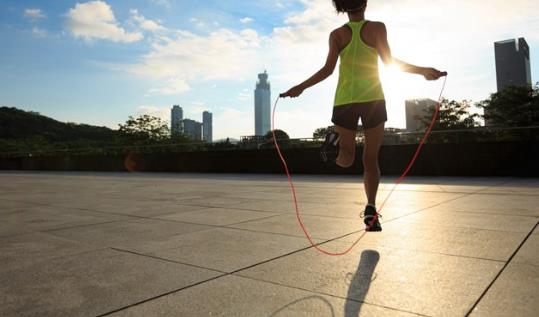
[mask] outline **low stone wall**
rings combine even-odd
[[[197,152],[162,154],[144,154],[130,153],[124,156],[59,156],[12,158],[0,158],[0,169],[9,170],[94,171],[181,172],[220,173],[283,173],[283,168],[275,150],[246,150]],[[415,165],[408,175],[451,176],[514,176],[535,177],[539,176],[539,142],[498,142],[494,143],[426,144]],[[317,149],[289,149],[284,151],[290,171],[295,174],[359,174],[363,173],[361,161],[362,147],[358,146],[356,160],[350,169],[323,166]],[[393,145],[381,147],[380,164],[383,175],[400,175],[405,168],[415,152],[417,145]]]

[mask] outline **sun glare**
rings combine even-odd
[[[398,127],[404,127],[404,121],[396,118],[402,118],[404,115],[404,102],[410,94],[410,88],[407,82],[411,79],[403,73],[398,66],[394,64],[386,65],[381,64],[379,67],[380,79],[382,83],[386,100],[389,122],[388,121],[389,126]]]

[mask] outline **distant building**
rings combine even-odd
[[[212,123],[212,113],[208,112],[209,111],[204,111],[203,114],[203,140],[210,143],[213,141],[213,135],[212,128],[213,130]]]
[[[495,50],[497,84],[498,93],[510,85],[521,86],[532,86],[529,47],[524,38],[523,38],[494,42]]]
[[[262,136],[271,130],[271,93],[270,84],[268,81],[268,75],[266,71],[258,75],[259,82],[258,80],[255,91],[255,135]]]
[[[181,122],[183,119],[183,110],[179,105],[175,105],[172,107],[171,114],[171,135],[173,136],[177,136],[182,133],[181,132]]]
[[[417,99],[413,100],[405,100],[406,122],[406,130],[412,132],[424,128],[424,123],[419,119],[426,115],[428,110],[435,107],[437,103],[436,101],[429,99]]]
[[[182,133],[194,141],[201,141],[202,139],[202,123],[189,119],[184,119],[180,121],[180,124]]]
[[[519,38],[496,42],[494,43],[495,51],[497,86],[498,92],[502,91],[509,86],[531,86],[532,84],[529,46],[528,45],[524,38]],[[485,116],[489,114],[489,109],[485,107],[484,112]],[[485,126],[490,126],[491,122],[486,119],[485,122]]]

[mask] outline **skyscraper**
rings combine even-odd
[[[435,107],[437,103],[436,101],[429,99],[416,99],[412,100],[405,100],[406,122],[406,130],[412,132],[416,131],[424,127],[423,122],[418,118],[422,118],[426,116],[428,110]]]
[[[201,141],[202,139],[202,124],[199,122],[189,119],[184,119],[180,121],[181,130],[183,134],[184,134],[192,140],[195,141]]]
[[[209,111],[204,111],[203,114],[203,140],[210,143],[213,141],[212,128],[212,113],[208,112]]]
[[[271,111],[271,93],[270,84],[268,81],[268,75],[266,71],[258,75],[259,82],[258,80],[255,91],[255,135],[261,136],[266,134],[271,128],[271,123],[270,119]]]
[[[178,136],[181,132],[181,127],[180,123],[183,118],[183,109],[178,105],[174,105],[171,111],[171,135],[174,136]]]
[[[495,50],[497,85],[498,92],[501,91],[507,87],[513,85],[519,86],[532,85],[530,63],[530,56],[529,47],[524,38],[523,38],[494,42]]]

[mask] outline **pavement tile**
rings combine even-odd
[[[364,299],[368,303],[431,316],[447,315],[456,316],[465,314],[471,307],[504,264],[499,262],[414,251],[379,248],[375,251],[367,249],[361,242],[350,254],[338,257],[323,255],[310,249],[236,273],[238,275],[317,292],[343,297]],[[336,252],[346,249],[350,244],[332,242],[321,247]]]
[[[1,272],[35,264],[35,263],[40,262],[54,258],[66,256],[74,254],[82,253],[98,249],[99,247],[89,245],[61,238],[45,233],[38,233],[24,234],[0,239],[0,271]]]
[[[9,226],[26,229],[29,231],[42,231],[74,227],[84,225],[96,224],[109,222],[130,219],[124,216],[107,214],[75,209],[68,209],[61,207],[42,205],[34,205],[34,206],[18,208],[8,213],[2,214],[2,221]]]
[[[367,316],[418,316],[416,315],[358,302],[310,292],[235,276],[225,276],[197,286],[135,306],[111,315],[115,317],[128,316],[228,316],[235,316],[308,317],[344,316],[348,317]]]
[[[410,224],[425,227],[434,226],[449,227],[470,228],[510,232],[522,232],[529,233],[537,221],[536,218],[519,216],[505,215],[482,214],[466,212],[454,212],[451,206],[446,204],[435,207],[394,220],[395,223]]]
[[[34,206],[33,204],[28,203],[20,201],[14,201],[10,200],[0,199],[0,215],[13,212],[14,211]]]
[[[158,244],[146,244],[142,252],[162,258],[226,272],[230,272],[281,256],[308,247],[308,241],[302,238],[224,228],[216,228],[211,230],[202,231],[169,238],[166,242]],[[141,247],[130,247],[129,250],[137,250]]]
[[[33,231],[27,228],[15,225],[14,223],[5,221],[0,221],[0,238],[10,237],[19,235],[24,234],[32,233]]]
[[[319,239],[330,239],[341,236],[363,229],[364,225],[358,221],[352,221],[346,218],[325,217],[306,215],[302,215],[301,219],[304,225],[311,237]],[[278,216],[236,224],[228,227],[235,228],[246,229],[261,232],[266,232],[290,235],[300,237],[304,237],[304,233],[299,224],[295,214],[287,214]]]
[[[253,200],[251,199],[236,198],[224,197],[213,197],[207,194],[206,197],[201,198],[181,200],[178,204],[187,205],[191,205],[207,207],[224,207],[237,206],[243,203],[248,202]]]
[[[475,213],[518,215],[524,216],[539,217],[539,208],[536,203],[539,196],[539,190],[537,190],[537,195],[515,195],[493,194],[476,194],[463,197],[448,203],[451,209],[455,211],[462,211],[477,212]]]
[[[258,211],[265,211],[279,213],[287,213],[295,211],[294,205],[291,200],[280,201],[266,200],[253,200],[241,203],[233,206],[233,208],[249,210]]]
[[[520,316],[524,317],[531,316],[539,316],[539,266],[515,263],[511,262],[502,273],[475,308],[470,316]]]
[[[439,253],[449,255],[473,257],[501,261],[507,261],[525,237],[526,233],[509,233],[502,231],[485,230],[473,228],[452,228],[436,226],[403,225],[403,223],[388,222],[382,223],[383,231],[380,233],[366,233],[362,232],[341,238],[337,241],[355,242],[361,236],[361,242],[374,248],[381,247]]]
[[[279,213],[250,211],[244,210],[239,210],[228,208],[207,208],[195,211],[175,213],[156,217],[156,218],[166,220],[182,221],[192,223],[221,226],[226,225],[236,224],[236,223],[279,215]]]
[[[171,237],[202,230],[213,228],[209,226],[167,221],[155,219],[134,219],[127,221],[122,221],[76,228],[51,231],[49,233],[56,236],[93,245],[104,247],[108,247],[125,248],[130,247],[135,250],[144,250],[145,244],[154,244],[167,243]]]
[[[153,217],[178,212],[186,212],[196,210],[204,209],[204,207],[196,206],[188,206],[173,202],[138,201],[131,200],[127,199],[123,200],[118,199],[112,200],[102,200],[92,204],[86,205],[88,209],[102,212],[143,217]]]
[[[110,250],[100,250],[92,252],[55,259],[20,268],[16,268],[0,272],[0,316],[96,316],[141,301],[197,283],[220,275],[220,273],[136,255]]]
[[[539,234],[531,234],[525,242],[512,260],[512,262],[522,264],[534,265],[539,266]]]

